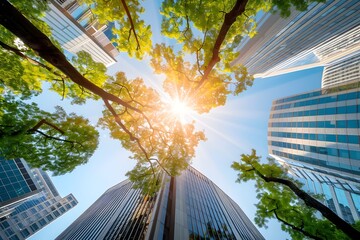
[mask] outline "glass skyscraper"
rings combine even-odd
[[[305,167],[307,166],[296,165],[289,163],[283,162],[280,157],[280,161],[283,165],[287,166],[291,175],[303,184],[303,189],[311,193],[315,194],[319,194],[323,195],[323,203],[327,206],[338,215],[346,221],[352,224],[360,220],[360,191],[356,186],[321,173],[315,170]]]
[[[288,68],[292,68],[292,71],[302,69],[307,65],[311,67],[324,64],[346,55],[348,51],[353,51],[360,48],[360,10],[360,1],[356,0],[329,0],[324,3],[311,3],[306,11],[302,12],[293,10],[288,18],[283,19],[278,14],[266,13],[261,16],[258,22],[257,34],[252,39],[248,38],[243,40],[238,49],[240,54],[233,64],[241,64],[245,66],[251,74],[255,74],[255,77],[265,77],[273,74],[277,74],[281,71]]]
[[[351,223],[360,219],[360,82],[356,79],[350,82],[342,81],[342,84],[284,98],[273,101],[268,126],[268,138],[269,154],[280,163],[289,167],[289,173],[301,180],[305,185],[306,190],[315,193],[324,194],[326,204],[341,217]]]
[[[82,51],[88,52],[92,57],[94,61],[103,63],[105,66],[109,66],[116,62],[115,58],[119,53],[114,45],[111,43],[110,38],[114,37],[112,34],[111,29],[113,22],[107,25],[99,23],[96,18],[92,13],[90,7],[80,1],[74,0],[49,0],[49,9],[44,18],[45,22],[49,25],[52,31],[52,35],[61,45],[64,49],[73,54]]]
[[[322,81],[322,88],[324,88],[348,82],[354,81],[358,81],[360,78],[360,50],[348,55],[327,65],[324,69]],[[359,37],[360,39],[360,32]]]
[[[172,178],[164,177],[161,189],[153,196],[143,195],[140,190],[133,189],[133,185],[130,181],[126,180],[116,185],[108,190],[74,222],[62,233],[57,238],[58,240],[75,239],[158,239],[250,239],[259,240],[264,239],[239,206],[211,181],[198,171],[190,167],[179,176]]]
[[[19,159],[15,160],[8,160],[0,159],[0,177],[1,181],[0,188],[1,202],[5,202],[0,209],[0,240],[16,240],[25,239],[32,235],[48,224],[50,223],[72,208],[77,205],[77,201],[74,196],[70,194],[63,198],[59,194],[47,173],[39,169],[32,169],[27,165],[25,161]]]
[[[31,170],[26,163],[26,162],[20,159],[17,159],[13,161],[7,161],[0,157],[0,217],[4,217],[12,206],[36,194],[40,191],[39,187],[35,184],[35,180],[32,175],[27,173]]]

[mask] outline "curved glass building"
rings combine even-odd
[[[348,71],[350,76],[339,80],[341,84],[309,92],[287,97],[273,101],[268,127],[268,138],[269,154],[280,163],[288,167],[289,173],[302,181],[305,189],[313,193],[325,195],[325,204],[345,220],[351,223],[360,220],[360,99],[360,83],[356,75]],[[328,72],[338,77],[338,71]],[[345,70],[352,69],[349,64]],[[342,71],[342,66],[335,65]],[[345,82],[350,79],[355,81]]]

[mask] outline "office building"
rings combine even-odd
[[[86,51],[91,55],[94,61],[102,63],[106,66],[110,66],[116,62],[115,58],[119,53],[116,48],[111,42],[111,39],[115,37],[112,33],[111,30],[115,23],[104,24],[100,24],[92,13],[90,7],[76,0],[49,0],[49,9],[46,14],[44,20],[50,27],[52,31],[52,35],[66,51],[74,54],[80,51]]]
[[[303,185],[302,189],[313,194],[322,195],[323,197],[322,202],[329,208],[339,216],[349,223],[352,224],[360,220],[360,191],[356,184],[352,184],[322,172],[305,165],[298,164],[288,161],[282,157],[277,156],[273,156],[276,160],[288,170],[288,174],[295,179],[301,182]]]
[[[326,199],[325,203],[342,218],[351,223],[360,219],[360,121],[360,83],[358,78],[354,81],[344,81],[340,84],[318,90],[287,97],[273,101],[269,122],[268,137],[269,154],[279,162],[289,168],[289,173],[294,176],[305,184],[305,189],[315,193],[325,194]]]
[[[321,83],[322,88],[325,88],[348,82],[360,81],[360,51],[355,52],[328,64],[324,69],[322,80],[322,85]],[[360,38],[360,32],[359,35]]]
[[[63,198],[60,196],[47,173],[39,169],[32,169],[22,160],[8,160],[0,159],[1,197],[7,202],[12,204],[3,205],[0,212],[0,240],[16,240],[25,239],[32,235],[65,213],[72,208],[77,205],[77,201],[74,196],[70,194]],[[27,196],[23,197],[24,193]]]
[[[155,195],[151,196],[142,194],[140,190],[133,188],[133,184],[128,180],[121,182],[108,190],[74,222],[62,233],[57,238],[58,240],[75,239],[173,239],[252,239],[257,240],[264,239],[252,223],[246,216],[239,206],[211,181],[195,169],[190,167],[179,176],[172,178],[163,177],[162,187]]]
[[[265,77],[300,70],[317,66],[324,66],[350,53],[360,49],[360,6],[360,2],[356,0],[330,0],[323,3],[311,3],[306,11],[302,12],[293,10],[291,14],[288,18],[282,18],[277,14],[266,13],[261,16],[258,22],[257,36],[243,40],[238,49],[240,55],[232,64],[241,64],[247,67],[248,71],[256,77]]]
[[[30,170],[26,162],[20,159],[17,159],[13,161],[7,161],[0,157],[0,217],[4,216],[8,213],[12,206],[37,194],[41,191],[35,183],[36,180],[32,178],[32,174],[29,174]]]
[[[334,175],[338,174],[345,179],[352,179],[357,183],[360,175],[359,117],[360,109],[359,103],[360,95],[360,81],[355,82],[296,95],[280,99],[273,101],[269,122],[268,140],[270,154],[277,155],[299,163],[305,163],[313,167],[326,171],[330,174]]]

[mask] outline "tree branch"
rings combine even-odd
[[[251,165],[254,169],[255,173],[266,182],[270,182],[279,183],[288,187],[301,199],[302,199],[307,206],[314,208],[317,210],[325,217],[341,230],[352,239],[356,239],[360,236],[360,232],[354,228],[348,223],[342,219],[331,210],[304,191],[299,188],[296,184],[289,180],[275,177],[268,177],[264,175],[253,165],[249,162],[245,162]]]
[[[290,227],[295,230],[302,233],[304,235],[311,238],[312,239],[318,240],[322,240],[322,238],[316,236],[308,232],[303,229],[289,223],[279,217],[276,211],[276,209],[273,211],[276,218],[285,225]]]
[[[132,31],[134,33],[135,39],[137,43],[137,47],[136,50],[140,50],[140,45],[137,34],[135,30],[135,28],[132,17],[129,10],[127,5],[125,1],[126,0],[121,0],[121,2],[125,10],[127,16],[129,20],[131,27],[129,31]]]
[[[72,144],[73,147],[75,144],[80,144],[78,145],[82,146],[82,144],[77,142],[64,139],[63,139],[56,137],[48,135],[39,130],[35,130],[34,132],[36,132],[40,134],[46,138],[46,139],[50,139],[63,142],[70,143]]]
[[[130,109],[143,115],[142,111],[125,102],[114,95],[107,92],[87,79],[69,62],[67,60],[65,56],[50,40],[47,36],[38,29],[27,19],[11,4],[6,0],[0,0],[0,24],[2,25],[23,41],[28,47],[32,49],[42,58],[53,65],[71,79],[75,83],[83,87],[93,93],[101,97],[102,99],[111,101],[121,105]]]
[[[63,79],[65,77],[63,76],[57,72],[56,72],[50,67],[42,63],[41,62],[34,59],[25,55],[22,51],[14,47],[10,46],[5,43],[1,41],[0,42],[0,46],[9,51],[17,55],[22,58],[27,60],[31,63],[35,65],[37,65],[47,70],[57,76],[58,76]]]
[[[37,130],[44,124],[45,124],[51,127],[59,132],[64,135],[65,133],[64,131],[55,125],[49,122],[44,119],[41,120],[32,128],[27,131],[28,133],[33,132]]]
[[[237,0],[234,6],[231,10],[231,11],[225,14],[225,16],[224,21],[218,34],[212,52],[212,56],[208,64],[205,69],[204,73],[202,77],[195,88],[195,92],[197,92],[207,79],[210,73],[214,67],[220,60],[219,54],[220,50],[220,48],[229,30],[233,23],[235,23],[237,17],[244,13],[246,5],[248,1],[249,0]]]

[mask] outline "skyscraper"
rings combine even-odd
[[[328,64],[324,69],[322,80],[322,88],[324,88],[345,83],[347,82],[358,81],[360,78],[360,50],[359,50],[339,59]],[[360,32],[359,35],[360,38]]]
[[[17,159],[13,161],[7,161],[0,157],[0,217],[6,216],[12,206],[35,195],[40,192],[39,188],[35,183],[35,179],[33,179],[31,174],[27,174],[30,170],[26,162],[20,159]]]
[[[326,198],[326,204],[343,218],[352,223],[360,218],[360,109],[360,83],[358,78],[349,78],[356,81],[345,82],[343,78],[341,84],[306,93],[295,95],[273,101],[269,122],[268,137],[269,154],[282,164],[288,166],[291,174],[302,180],[305,185],[310,192],[324,194]]]
[[[105,66],[109,66],[116,62],[115,58],[119,53],[115,47],[110,41],[113,37],[111,30],[113,23],[106,24],[100,24],[92,13],[90,7],[76,0],[49,0],[49,9],[44,18],[45,22],[51,27],[53,37],[59,42],[64,49],[73,54],[82,51],[88,52],[92,57],[94,61],[103,63]]]
[[[328,172],[329,176],[338,174],[338,176],[348,180],[352,178],[354,182],[359,182],[360,170],[359,119],[360,107],[358,102],[360,98],[360,81],[354,82],[301,94],[280,99],[274,101],[270,115],[268,137],[269,149],[269,153],[278,156],[285,157],[290,160],[296,162],[309,165],[315,168]]]
[[[277,14],[265,13],[260,19],[258,23],[257,35],[250,39],[245,39],[240,45],[238,49],[240,53],[239,57],[234,62],[234,64],[242,64],[248,68],[249,73],[255,74],[255,77],[265,77],[273,74],[277,74],[282,71],[286,72],[289,67],[292,71],[321,65],[322,66],[360,48],[360,18],[358,18],[360,11],[360,2],[356,0],[349,1],[339,0],[331,0],[324,3],[311,3],[306,11],[302,12],[293,10],[290,16],[284,19]]]
[[[25,161],[19,159],[15,160],[8,160],[0,159],[1,185],[0,184],[2,202],[3,198],[7,203],[11,202],[11,204],[3,205],[0,211],[0,239],[4,239],[15,240],[24,239],[32,235],[51,222],[78,204],[74,196],[70,194],[63,198],[60,196],[47,173],[39,169],[32,169],[27,165]],[[29,191],[28,187],[30,190],[35,189],[32,194],[28,196]],[[26,197],[21,197],[25,194]]]
[[[140,190],[134,189],[132,183],[128,180],[121,182],[108,190],[74,222],[62,233],[57,238],[58,240],[75,239],[179,239],[257,239],[264,239],[239,206],[212,182],[198,171],[190,167],[179,176],[172,178],[164,178],[162,188],[153,196],[143,195]]]
[[[290,175],[303,184],[303,189],[313,194],[323,195],[324,199],[322,200],[324,204],[339,216],[348,222],[352,224],[360,220],[360,192],[356,185],[348,183],[322,173],[314,169],[309,168],[303,165],[297,165],[289,163],[285,161],[280,157],[276,157],[279,162],[283,165],[287,166]]]

